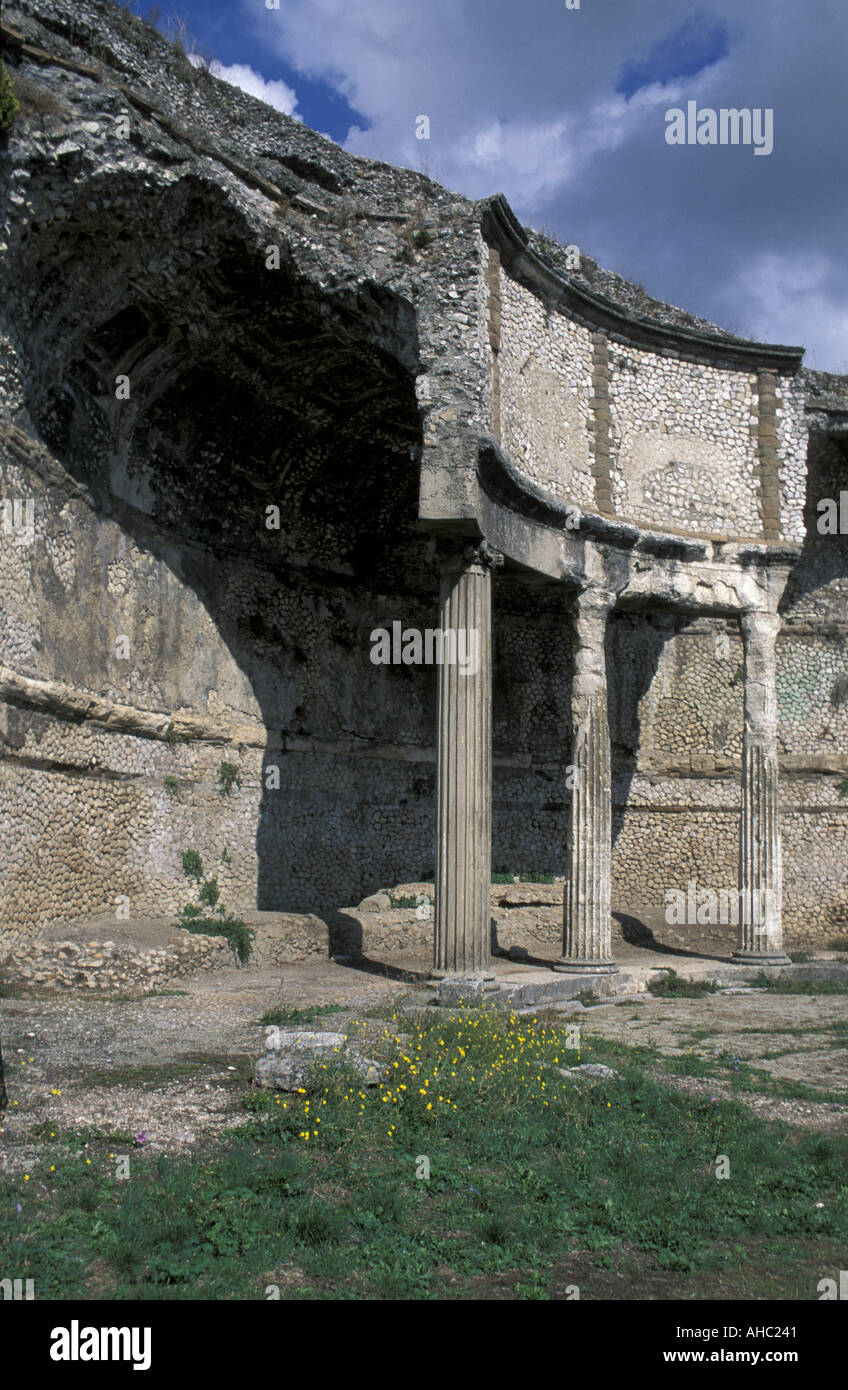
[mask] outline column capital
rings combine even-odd
[[[504,564],[504,556],[489,545],[485,538],[442,553],[440,557],[440,566],[444,574],[474,571],[487,573]]]
[[[578,591],[574,599],[574,610],[576,615],[583,616],[590,616],[594,615],[606,617],[612,609],[616,601],[616,595],[611,591],[594,585]]]
[[[781,629],[782,621],[779,613],[764,609],[753,609],[742,612],[739,619],[743,636],[746,640],[759,638],[767,640],[775,638]]]

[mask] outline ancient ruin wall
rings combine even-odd
[[[436,620],[434,556],[382,497],[356,511],[348,483],[315,470],[289,497],[300,527],[273,551],[250,531],[269,496],[262,490],[238,524],[202,535],[185,524],[186,494],[170,492],[168,420],[115,461],[96,410],[75,417],[77,455],[61,432],[69,410],[63,382],[83,397],[86,378],[64,338],[32,335],[46,293],[66,336],[79,314],[86,336],[124,308],[104,259],[87,282],[54,274],[61,250],[76,267],[99,224],[108,227],[150,304],[168,301],[177,364],[197,348],[191,321],[214,344],[213,297],[181,304],[189,265],[224,264],[226,247],[208,233],[220,224],[256,262],[268,239],[293,248],[298,261],[287,282],[323,283],[329,272],[383,320],[384,350],[413,300],[421,362],[403,368],[416,382],[423,436],[445,420],[499,430],[511,460],[549,493],[591,509],[599,498],[598,402],[607,399],[610,504],[628,516],[633,420],[676,442],[696,437],[723,483],[722,507],[705,506],[702,486],[642,517],[656,528],[761,535],[763,458],[768,458],[781,533],[806,542],[789,591],[778,657],[787,940],[823,939],[845,925],[846,756],[845,655],[846,537],[817,537],[814,501],[848,481],[843,444],[823,433],[810,442],[815,474],[806,497],[802,382],[669,358],[575,323],[490,261],[471,205],[411,173],[348,157],[331,143],[210,78],[195,84],[158,37],[142,52],[135,23],[100,0],[40,0],[3,13],[60,56],[101,65],[95,78],[23,58],[12,64],[66,109],[29,119],[2,156],[15,253],[22,223],[32,223],[33,253],[2,294],[0,418],[24,436],[0,435],[0,496],[35,499],[33,543],[0,540],[2,927],[23,929],[111,909],[125,895],[133,912],[172,912],[184,899],[179,851],[194,846],[216,872],[227,906],[330,910],[388,883],[420,876],[433,866],[435,671],[427,668],[376,668],[368,661],[369,630],[396,617],[423,628]],[[615,619],[608,662],[615,717],[614,907],[632,912],[661,910],[668,888],[736,883],[742,648],[733,624],[662,625],[631,615]],[[518,594],[505,574],[495,579],[494,867],[563,872],[570,652],[561,595]],[[192,236],[177,216],[166,256],[149,253],[180,186],[202,196]],[[209,442],[225,432],[227,401],[212,397],[212,423],[198,447],[210,470],[229,480],[233,459]],[[344,511],[395,560],[368,575],[368,554],[347,554]],[[277,341],[262,380],[279,380],[282,404],[299,384],[283,373]],[[142,114],[147,100],[191,129],[191,140]],[[113,119],[129,110],[136,125],[131,152],[114,137]],[[241,783],[225,796],[218,779],[222,760],[236,765]],[[318,491],[324,507],[307,538],[308,499]],[[269,181],[295,202],[279,209],[266,190]],[[426,250],[409,243],[417,226],[433,238]],[[254,429],[269,412],[268,397],[250,413]],[[190,734],[187,743],[164,737],[170,723]],[[394,298],[374,299],[374,286],[392,283]],[[407,439],[390,457],[412,460]],[[216,294],[240,298],[226,278]],[[135,106],[113,78],[135,88]],[[101,463],[110,486],[94,486]]]

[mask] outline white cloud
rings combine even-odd
[[[271,12],[263,0],[236,0],[257,38],[297,72],[344,97],[359,118],[341,139],[352,153],[422,169],[442,184],[473,198],[503,191],[520,220],[547,226],[657,296],[738,332],[808,345],[809,364],[839,370],[847,357],[845,189],[833,172],[844,164],[844,55],[848,41],[848,7],[829,0],[709,0],[709,14],[729,32],[728,55],[696,76],[645,87],[627,101],[617,91],[621,72],[680,25],[681,0],[608,0],[570,12],[560,0],[525,0],[522,6],[493,5],[490,0],[367,0],[290,0]],[[664,112],[691,99],[702,105],[774,109],[775,150],[769,159],[752,159],[750,150],[668,147]],[[416,121],[423,113],[431,121],[431,139],[416,140]],[[819,279],[804,274],[820,256],[828,262]]]
[[[247,64],[224,65],[216,61],[210,65],[213,75],[235,86],[280,111],[297,119],[302,119],[296,114],[297,98],[295,91],[282,80],[267,80]],[[189,60],[196,66],[202,61],[197,54],[189,54]]]
[[[727,287],[726,300],[729,312],[744,323],[744,331],[761,340],[804,345],[811,344],[805,360],[808,366],[848,372],[848,297],[839,284],[839,267],[825,254],[799,251],[786,253],[763,252],[741,267]]]

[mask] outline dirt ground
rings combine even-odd
[[[42,1126],[97,1130],[114,1135],[146,1136],[143,1142],[160,1151],[183,1151],[244,1121],[241,1094],[263,1045],[262,1015],[271,1009],[339,1006],[339,1013],[321,1014],[320,1026],[342,1026],[366,1011],[388,1015],[405,999],[429,1000],[425,981],[430,962],[427,953],[408,953],[347,965],[321,959],[285,966],[206,971],[179,982],[179,990],[134,1000],[67,996],[0,999],[0,1026],[10,1102],[0,1130],[0,1169],[13,1174],[39,1161]],[[657,1048],[663,1057],[713,1061],[723,1055],[728,1078],[735,1060],[760,1070],[776,1083],[800,1082],[823,1099],[793,1099],[755,1091],[736,1094],[741,1101],[764,1116],[831,1132],[848,1132],[848,996],[780,995],[758,992],[708,995],[698,999],[657,999],[648,994],[578,1011],[576,1017],[587,1041],[594,1036]],[[662,1074],[662,1081],[696,1094],[730,1095],[731,1080]],[[622,965],[634,978],[659,965],[681,963],[631,948]],[[502,979],[550,978],[550,972],[502,959],[493,964]],[[709,973],[709,961],[698,960],[698,973]]]

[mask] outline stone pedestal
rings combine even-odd
[[[564,896],[564,952],[553,968],[562,972],[615,973],[618,969],[611,952],[610,878],[611,874],[611,751],[607,712],[607,689],[604,640],[610,601],[608,597],[589,590],[577,598],[574,611],[576,645],[571,704],[573,781],[567,848],[566,878]]]
[[[466,632],[465,653],[476,653],[476,663],[469,662],[465,671],[458,661],[443,661],[438,672],[437,833],[434,977],[461,976],[490,977],[491,787],[491,569],[503,559],[484,544],[469,548],[442,564],[440,623],[442,633]],[[446,639],[443,649],[450,652],[451,638]]]
[[[732,959],[747,964],[777,965],[790,963],[782,948],[782,873],[778,799],[776,672],[775,644],[781,621],[776,613],[754,612],[742,615],[741,624],[744,647],[744,726],[739,871],[740,924],[739,946]]]

